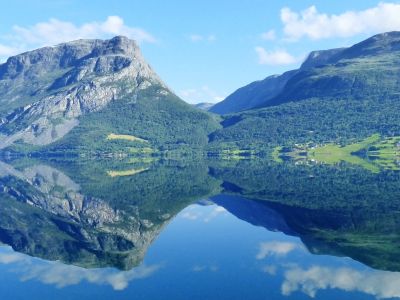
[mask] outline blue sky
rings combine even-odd
[[[215,102],[222,99],[239,87],[272,74],[280,73],[298,67],[307,54],[312,50],[348,46],[376,33],[393,30],[400,30],[400,1],[381,2],[368,0],[358,1],[325,0],[315,1],[273,1],[259,0],[237,1],[219,0],[187,1],[181,0],[159,1],[111,0],[106,1],[50,0],[31,1],[14,0],[3,3],[0,13],[0,59],[4,61],[10,55],[48,45],[79,38],[106,38],[119,34],[124,34],[139,41],[144,56],[172,90],[189,102]]]

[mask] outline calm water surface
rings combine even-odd
[[[253,299],[388,299],[400,297],[399,230],[400,218],[398,206],[399,174],[393,170],[376,173],[350,166],[301,166],[240,162],[222,165],[218,162],[184,163],[150,163],[145,165],[134,162],[68,162],[17,160],[0,163],[0,299]]]

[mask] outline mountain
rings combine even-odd
[[[0,148],[4,148],[17,144],[58,147],[93,148],[92,142],[101,148],[99,141],[105,142],[109,134],[137,136],[155,146],[178,143],[196,146],[207,143],[207,133],[219,126],[213,117],[188,105],[171,92],[146,62],[135,42],[125,37],[120,36],[107,40],[80,40],[62,44],[52,47],[46,47],[9,58],[6,63],[0,65]],[[56,141],[61,143],[55,146]]]
[[[194,105],[195,107],[200,109],[202,110],[209,111],[215,104],[216,103],[200,102],[202,103],[198,103]]]
[[[265,101],[279,94],[287,82],[297,71],[289,71],[281,75],[273,75],[268,77],[263,80],[254,82],[246,86],[239,89],[222,101],[211,107],[210,111],[219,114],[226,114],[246,110],[261,105]]]
[[[340,48],[336,49],[319,51],[312,51],[299,69],[288,71],[280,75],[273,75],[268,77],[263,80],[254,82],[237,90],[221,102],[213,106],[210,111],[220,114],[225,114],[237,112],[250,109],[261,106],[281,93],[289,80],[299,72],[305,70],[327,63],[331,58],[341,52],[345,48]]]

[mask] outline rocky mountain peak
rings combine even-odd
[[[61,44],[55,46],[42,48],[17,55],[9,58],[6,63],[0,65],[0,80],[5,79],[15,79],[22,76],[32,79],[39,77],[45,72],[50,72],[59,69],[70,68],[82,64],[82,61],[97,57],[111,55],[124,56],[133,59],[143,59],[138,46],[135,41],[123,36],[117,36],[109,40],[89,39],[83,39]]]
[[[166,92],[170,91],[144,59],[136,42],[124,36],[117,36],[108,40],[90,39],[83,39],[26,52],[9,58],[6,63],[0,65],[0,133],[7,137],[0,137],[0,148],[4,148],[18,140],[37,145],[44,145],[52,142],[62,137],[78,124],[77,119],[80,115],[100,110],[112,101],[128,97],[135,99],[137,92],[153,85]]]

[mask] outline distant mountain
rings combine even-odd
[[[254,108],[278,105],[282,103],[297,101],[312,98],[351,98],[360,99],[371,96],[382,97],[389,97],[393,95],[398,95],[398,87],[400,67],[398,65],[400,54],[400,32],[389,32],[374,36],[349,48],[341,48],[311,52],[299,69],[290,71],[283,74],[270,76],[261,81],[257,81],[239,89],[222,101],[213,107],[210,111],[221,114],[237,112]]]
[[[173,94],[144,60],[136,43],[125,37],[118,36],[109,40],[80,40],[43,48],[11,57],[0,68],[0,149],[16,144],[43,146],[59,142],[62,147],[72,146],[82,148],[92,148],[92,143],[106,140],[107,135],[112,133],[138,136],[155,146],[178,143],[194,145],[207,144],[207,133],[219,126],[211,116],[190,106]]]
[[[210,111],[219,114],[225,114],[242,111],[256,107],[280,93],[287,82],[297,71],[290,71],[280,75],[273,75],[268,77],[263,80],[254,82],[237,90],[232,94],[230,95],[224,100],[211,107]]]
[[[285,87],[288,81],[300,71],[305,70],[325,64],[334,56],[341,52],[345,48],[340,48],[336,49],[319,51],[312,51],[299,69],[286,72],[281,75],[273,75],[268,77],[263,80],[254,82],[237,90],[221,102],[213,106],[210,110],[215,113],[222,114],[237,112],[250,109],[264,105],[270,100],[279,95]]]
[[[200,109],[202,110],[209,111],[215,104],[216,103],[201,102],[203,103],[198,103],[194,105],[195,107]]]
[[[391,32],[374,36],[349,48],[342,50],[331,56],[321,64],[310,68],[302,69],[293,76],[287,83],[281,93],[270,100],[265,102],[260,106],[267,106],[313,98],[348,99],[360,100],[373,97],[377,99],[388,98],[399,95],[400,59],[400,32]]]
[[[376,133],[387,137],[400,135],[400,32],[390,32],[374,36],[349,48],[312,52],[300,68],[292,72],[283,87],[276,85],[281,90],[272,98],[257,99],[257,105],[247,110],[224,116],[222,121],[223,129],[218,129],[209,136],[212,145],[230,145],[244,149],[253,147],[262,148],[311,142],[324,144],[329,143],[346,144],[364,139]],[[241,103],[251,102],[253,98],[240,98]],[[233,99],[234,94],[227,98]],[[220,105],[229,102],[225,100]]]

